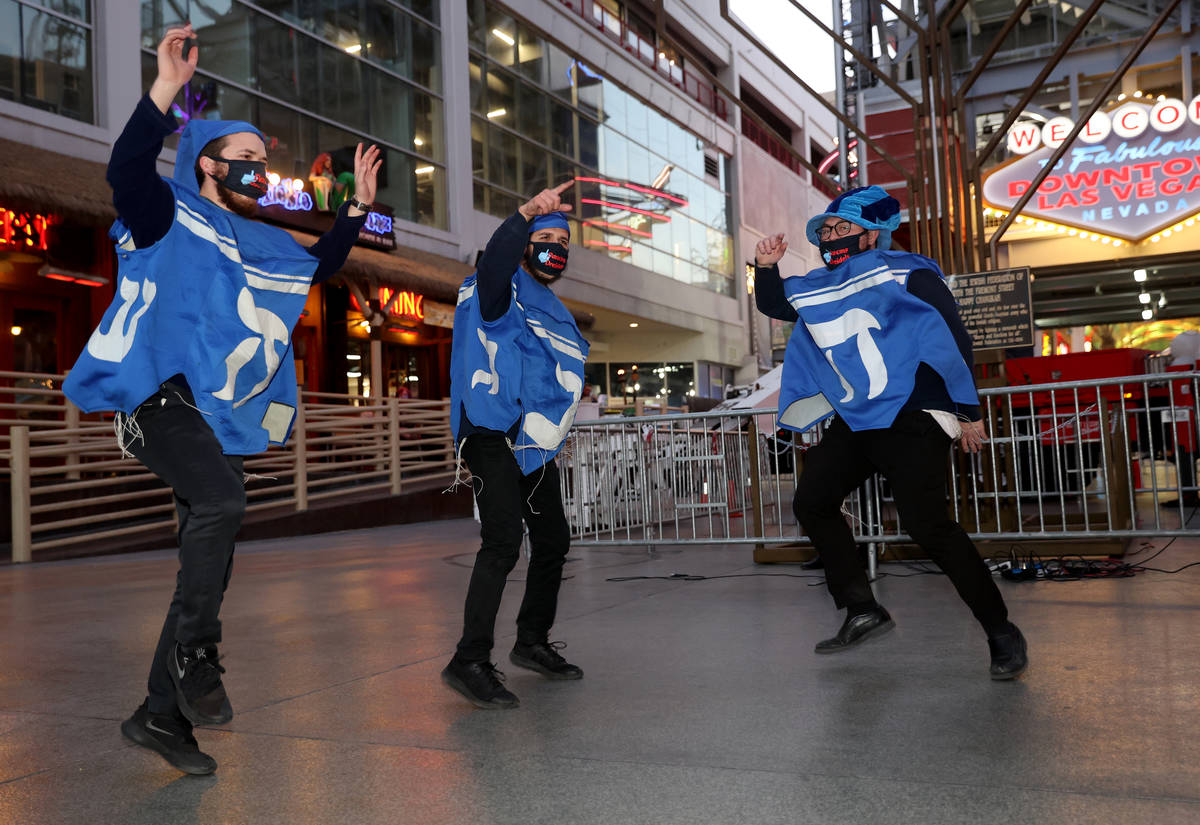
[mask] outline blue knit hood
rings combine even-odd
[[[197,118],[189,121],[182,133],[178,146],[173,179],[181,187],[195,194],[199,194],[199,186],[196,181],[195,172],[195,165],[204,147],[213,140],[228,135],[246,132],[255,134],[267,143],[266,137],[252,124],[242,121],[205,120]]]

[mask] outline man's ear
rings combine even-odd
[[[879,230],[867,230],[864,234],[862,241],[860,241],[860,249],[864,250],[869,249],[875,249],[878,241],[879,234]]]
[[[224,165],[206,156],[201,156],[198,160],[201,171],[210,176],[221,177]]]

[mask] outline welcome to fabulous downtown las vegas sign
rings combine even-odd
[[[1200,212],[1200,94],[1188,103],[1173,98],[1155,102],[1129,101],[1108,112],[1096,112],[1075,141],[1021,212],[1024,216],[1137,242]],[[1028,121],[1015,123],[1007,137],[1008,149],[1018,157],[988,173],[983,184],[984,201],[991,207],[1009,211],[1027,190],[1050,156],[1075,126],[1068,117],[1056,117],[1042,124]]]

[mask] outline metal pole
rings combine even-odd
[[[10,469],[11,491],[12,545],[12,563],[27,563],[31,561],[31,545],[32,539],[31,518],[30,462],[29,426],[13,426],[10,431]]]
[[[294,441],[294,484],[295,510],[300,511],[308,510],[307,496],[307,441],[305,405],[301,397],[298,401],[292,437]]]

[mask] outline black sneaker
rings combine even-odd
[[[564,642],[543,642],[527,645],[518,642],[510,654],[510,661],[515,665],[535,671],[552,680],[577,680],[583,677],[582,669],[566,661],[557,651],[567,646]]]
[[[156,714],[148,712],[147,705],[144,701],[131,718],[121,724],[121,731],[124,736],[136,744],[159,753],[168,763],[184,773],[194,775],[205,775],[213,773],[217,767],[216,761],[210,756],[200,751],[196,740],[192,734],[192,726],[187,720],[174,715]]]
[[[990,675],[992,680],[1011,680],[1021,675],[1028,666],[1027,643],[1019,628],[1010,622],[1006,632],[989,636],[988,641],[991,658]]]
[[[212,725],[226,723],[232,719],[233,711],[221,680],[221,674],[226,671],[220,664],[215,644],[193,648],[185,648],[177,643],[170,654],[168,666],[172,680],[176,688],[176,698],[179,709],[192,724],[200,725],[207,724]]]
[[[443,670],[441,676],[446,684],[460,693],[477,707],[485,709],[507,709],[519,706],[519,699],[502,685],[503,675],[491,662],[462,662],[454,657]]]

